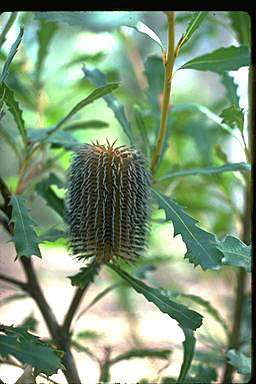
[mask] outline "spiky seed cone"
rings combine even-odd
[[[120,257],[128,261],[132,261],[144,251],[149,230],[150,198],[151,177],[146,165],[145,159],[134,149],[123,146],[114,148],[113,144],[102,145],[98,144],[85,144],[81,146],[75,155],[69,171],[68,180],[67,207],[68,211],[67,216],[69,228],[70,246],[73,254],[79,258],[95,257],[95,261],[101,264]]]

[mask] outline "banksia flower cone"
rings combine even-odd
[[[67,206],[67,219],[69,227],[70,246],[73,254],[80,259],[84,258],[95,257],[95,261],[100,264],[121,258],[127,261],[132,261],[144,251],[149,230],[150,200],[151,195],[150,191],[151,179],[145,160],[135,149],[123,146],[114,148],[114,144],[101,145],[97,143],[92,145],[86,144],[82,145],[75,155],[69,172],[68,181]]]

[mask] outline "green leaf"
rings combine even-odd
[[[115,89],[119,87],[119,83],[109,83],[104,85],[100,86],[94,90],[91,94],[81,101],[74,107],[72,109],[55,127],[51,132],[51,134],[58,130],[63,124],[67,122],[70,118],[87,105],[91,104],[93,102],[98,99],[102,97],[112,97],[110,96],[106,96],[106,95],[110,93]]]
[[[188,25],[185,33],[180,43],[179,42],[180,47],[178,48],[180,48],[190,39],[194,32],[198,29],[200,25],[208,14],[208,12],[203,12],[199,11],[201,12],[193,12],[192,18],[191,19]]]
[[[29,257],[34,255],[40,257],[41,257],[41,253],[38,244],[38,238],[36,233],[34,229],[35,224],[32,220],[29,215],[28,209],[25,204],[25,199],[20,196],[14,195],[10,198],[10,203],[12,207],[12,216],[11,220],[14,224],[13,241],[14,241],[17,254],[17,257],[21,257],[24,256]]]
[[[159,209],[164,209],[166,217],[166,221],[172,221],[174,228],[174,235],[181,234],[182,238],[185,243],[187,248],[187,252],[185,255],[194,266],[200,265],[203,270],[209,269],[218,270],[221,266],[221,253],[217,248],[218,243],[216,237],[212,234],[200,228],[196,224],[199,222],[184,212],[184,211],[180,206],[168,197],[159,192],[153,190],[152,193],[159,205]]]
[[[228,327],[225,321],[217,310],[213,307],[209,301],[205,300],[199,296],[190,294],[180,293],[181,292],[177,293],[177,297],[183,297],[186,299],[188,299],[195,303],[200,305],[206,309],[207,313],[213,317],[223,328],[225,331],[227,335],[229,331],[228,328]]]
[[[135,105],[133,110],[134,112],[134,116],[135,122],[142,140],[143,145],[142,149],[143,151],[149,159],[150,149],[150,144],[148,138],[147,132],[144,120],[143,119],[142,112],[139,106]]]
[[[109,126],[109,124],[103,121],[99,120],[90,120],[88,121],[80,121],[69,123],[69,124],[64,126],[63,129],[65,131],[73,131],[85,129],[100,128],[105,128]]]
[[[215,383],[217,379],[217,374],[216,369],[213,368],[208,366],[198,365],[193,365],[190,371],[191,375],[190,376],[186,378],[185,383],[192,383],[196,384],[203,383],[201,384],[211,383]]]
[[[232,12],[228,12],[229,17],[231,21],[231,25],[236,34],[237,41],[241,44],[239,45],[245,45],[250,46],[250,42],[251,38],[250,39],[251,31],[250,15],[246,12],[230,11]]]
[[[239,85],[235,84],[234,79],[232,76],[230,76],[228,72],[223,72],[223,74],[221,76],[221,81],[223,84],[226,90],[226,95],[230,103],[231,104],[237,106],[235,107],[239,107],[239,98],[237,92],[238,86]]]
[[[114,113],[115,117],[120,124],[128,138],[130,142],[130,144],[134,144],[134,139],[132,133],[130,124],[125,114],[124,107],[113,95],[107,95],[103,97],[106,102],[108,106]],[[87,79],[95,85],[98,86],[103,86],[106,84],[106,80],[105,76],[101,71],[97,69],[89,70],[85,67],[82,68],[82,69],[86,79]]]
[[[163,92],[164,76],[164,72],[162,58],[156,55],[152,55],[147,58],[144,65],[145,69],[145,74],[148,81],[148,85],[147,94],[153,115],[160,121],[160,96]]]
[[[227,235],[221,243],[220,241],[217,247],[222,253],[224,256],[222,259],[223,264],[225,264],[237,267],[241,267],[245,268],[247,272],[251,272],[252,257],[251,252],[252,254],[251,245],[248,246],[239,239],[231,235]]]
[[[154,349],[142,348],[140,349],[132,349],[126,352],[115,357],[115,358],[111,359],[109,363],[112,365],[123,360],[128,360],[132,358],[145,358],[145,357],[162,359],[167,360],[171,354],[171,350],[167,349]]]
[[[221,112],[220,117],[222,117],[222,122],[226,123],[228,125],[232,128],[237,128],[242,132],[243,132],[244,124],[244,116],[243,109],[235,106],[236,105],[231,105],[230,107],[226,108]]]
[[[9,131],[5,124],[1,124],[0,122],[0,135],[2,138],[10,147],[12,149],[19,160],[20,161],[22,160],[22,156],[20,152],[19,146],[15,139],[16,139],[10,130]]]
[[[37,33],[37,36],[39,47],[37,55],[37,60],[35,66],[35,76],[37,84],[39,82],[44,62],[47,56],[50,43],[52,39],[58,28],[57,24],[52,22],[48,22],[43,19],[42,18],[39,22],[39,29]]]
[[[194,332],[190,329],[182,328],[183,331],[185,336],[185,339],[183,343],[183,360],[179,375],[177,382],[178,383],[184,383],[193,359],[196,340],[194,336]]]
[[[155,180],[155,182],[159,182],[165,180],[175,177],[185,176],[198,175],[209,175],[218,173],[229,172],[241,171],[250,172],[251,170],[251,165],[247,163],[243,162],[239,163],[229,163],[219,167],[196,168],[195,168],[171,172]]]
[[[244,46],[237,47],[233,46],[229,46],[231,47],[220,48],[212,52],[196,57],[184,64],[178,69],[192,69],[204,71],[208,71],[207,70],[219,73],[223,73],[225,71],[231,71],[239,69],[241,67],[250,65],[250,55],[248,47]]]
[[[58,197],[54,190],[50,186],[55,185],[59,187],[59,188],[63,188],[63,183],[54,173],[50,173],[50,174],[47,179],[42,180],[41,182],[37,183],[36,188],[37,193],[45,199],[47,204],[48,205],[63,218],[64,216],[64,201],[62,198]]]
[[[157,34],[150,28],[144,23],[140,21],[139,21],[134,25],[129,26],[133,28],[137,31],[148,36],[149,37],[154,41],[160,46],[162,50],[164,50],[164,46],[161,40]]]
[[[7,106],[14,119],[23,141],[26,146],[27,140],[27,132],[25,127],[25,123],[22,116],[22,111],[19,106],[18,102],[15,100],[14,93],[5,83],[1,83],[3,84],[0,84],[0,92],[1,94],[0,99],[2,99]]]
[[[42,143],[47,143],[51,144],[51,147],[56,148],[64,148],[67,150],[73,150],[79,143],[79,142],[74,136],[67,132],[64,132],[63,130],[52,133],[54,129],[55,132],[55,127],[53,128],[29,128],[28,131],[28,135],[30,142],[35,143],[37,142]]]
[[[236,349],[231,349],[227,352],[227,356],[229,360],[229,363],[237,369],[238,373],[243,374],[251,374],[251,366],[252,360],[251,358],[246,356],[244,353],[234,350]]]
[[[100,267],[97,263],[93,262],[86,267],[84,267],[80,268],[80,273],[79,271],[76,275],[70,276],[67,277],[71,280],[71,284],[74,286],[77,286],[82,289],[86,287],[88,284],[93,282],[96,276],[99,272]]]
[[[66,236],[66,232],[61,230],[59,230],[55,228],[50,228],[49,230],[42,234],[43,235],[38,236],[38,242],[41,243],[46,242],[44,241],[50,242],[54,242],[59,239],[61,238],[65,238]]]
[[[16,328],[12,327],[4,327],[4,331],[7,335],[0,335],[0,355],[3,357],[9,356],[13,356],[24,364],[29,364],[36,369],[37,373],[44,373],[48,376],[57,373],[58,369],[62,369],[63,366],[59,357],[55,351],[51,348],[45,344],[39,341],[38,338],[26,331],[26,327],[23,328],[19,327]]]
[[[96,64],[95,63],[101,62],[104,59],[105,55],[103,52],[98,52],[94,54],[83,54],[77,55],[71,60],[67,63],[63,65],[64,68],[68,68],[77,64],[81,64],[87,62]]]
[[[10,51],[5,62],[0,78],[0,86],[2,82],[4,82],[8,74],[8,70],[11,63],[14,57],[17,52],[19,46],[22,40],[24,29],[20,27],[20,31],[18,36],[16,40],[12,46]]]
[[[145,284],[141,281],[134,278],[124,271],[115,265],[108,264],[110,268],[114,270],[117,273],[135,289],[135,291],[141,294],[150,302],[156,305],[163,313],[167,313],[170,317],[176,320],[182,328],[188,328],[194,330],[202,325],[202,316],[198,313],[189,309],[185,306],[177,303],[171,300],[158,289],[150,287]]]

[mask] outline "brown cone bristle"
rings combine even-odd
[[[67,209],[67,219],[69,227],[70,246],[73,254],[79,258],[88,258],[94,256],[97,263],[103,263],[114,260],[119,257],[127,261],[132,261],[144,251],[149,231],[150,200],[151,194],[151,178],[144,158],[135,149],[122,146],[114,148],[113,144],[101,145],[97,142],[96,144],[85,144],[81,146],[75,155],[70,169],[68,178]]]

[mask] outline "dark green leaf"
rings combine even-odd
[[[231,105],[231,106],[225,109],[221,112],[220,117],[222,117],[222,122],[226,123],[228,125],[233,128],[237,128],[242,132],[243,132],[244,124],[244,116],[243,109],[240,108],[235,106],[236,105]]]
[[[241,45],[245,45],[249,46],[251,38],[250,39],[251,32],[250,17],[248,13],[247,12],[231,11],[232,12],[228,12],[230,20],[231,20],[231,25],[236,34],[237,40],[240,44]]]
[[[0,78],[0,86],[2,82],[4,82],[8,74],[8,69],[14,57],[21,42],[23,35],[24,29],[20,27],[20,31],[18,36],[16,40],[12,46],[10,51],[5,62]]]
[[[150,287],[145,284],[141,281],[134,278],[124,271],[115,265],[108,264],[109,266],[131,285],[137,292],[141,294],[150,302],[154,303],[163,313],[167,313],[171,317],[177,321],[182,328],[188,328],[194,330],[202,325],[202,316],[198,313],[189,309],[186,307],[171,300],[158,289]]]
[[[67,150],[73,150],[79,143],[79,141],[73,136],[69,133],[68,132],[64,132],[63,130],[52,133],[53,129],[55,132],[55,127],[53,128],[29,128],[28,131],[29,140],[34,143],[38,142],[41,143],[50,143],[52,147],[59,148],[64,148]]]
[[[14,224],[14,228],[13,241],[14,241],[17,254],[17,257],[21,257],[24,256],[29,257],[33,255],[41,257],[41,253],[38,244],[38,238],[36,233],[34,229],[35,224],[30,217],[28,209],[25,204],[25,200],[21,196],[13,195],[10,200],[10,204],[12,205],[12,216],[11,220]]]
[[[177,382],[178,383],[184,383],[193,359],[196,340],[194,336],[194,332],[190,329],[182,328],[185,336],[185,339],[183,343],[183,360],[179,375]]]
[[[19,106],[18,102],[15,100],[14,93],[11,89],[10,90],[4,82],[0,86],[0,92],[1,94],[0,99],[4,101],[4,102],[7,106],[14,119],[23,141],[26,146],[27,138],[27,134],[25,126],[25,123],[22,116],[22,111]]]
[[[110,361],[111,366],[112,365],[123,360],[128,360],[132,358],[146,358],[144,357],[163,359],[167,360],[171,354],[171,350],[167,349],[151,349],[143,348],[141,349],[131,349],[131,350],[120,355],[111,360]]]
[[[201,174],[203,175],[207,175],[226,172],[230,172],[241,171],[250,172],[251,168],[250,164],[242,162],[240,163],[229,163],[219,167],[196,168],[189,169],[172,172],[165,175],[156,180],[155,182],[159,182],[168,179],[175,177],[184,176],[197,175]]]
[[[124,111],[124,106],[121,104],[119,102],[113,95],[107,95],[103,97],[107,104],[109,108],[113,111],[116,118],[120,124],[128,138],[130,142],[130,144],[134,144],[134,139],[132,134],[131,127],[129,121],[128,121]],[[99,86],[103,86],[107,84],[105,76],[102,72],[97,69],[89,70],[85,67],[82,68],[82,69],[84,73],[86,79],[87,79],[95,85],[99,87]]]
[[[62,198],[58,197],[54,190],[51,187],[51,185],[56,185],[60,188],[64,187],[62,182],[55,174],[51,173],[48,178],[43,180],[36,185],[36,190],[40,196],[41,196],[46,200],[47,204],[48,205],[53,209],[63,218],[64,216],[64,201]]]
[[[43,235],[38,236],[38,242],[41,243],[46,242],[44,241],[50,242],[54,242],[59,239],[61,238],[65,238],[66,236],[66,232],[61,230],[59,230],[55,228],[50,228],[49,230],[42,234]]]
[[[81,121],[73,122],[69,124],[64,126],[63,129],[65,131],[72,131],[85,129],[100,128],[105,128],[109,126],[109,124],[103,121],[99,120],[90,120],[88,121]]]
[[[190,39],[194,32],[198,29],[200,25],[208,14],[208,12],[204,12],[200,11],[201,12],[193,12],[193,14],[191,19],[188,25],[185,33],[180,43],[180,48]]]
[[[94,262],[91,263],[91,264],[86,267],[84,267],[80,268],[80,272],[73,276],[68,276],[68,277],[71,281],[72,286],[77,286],[82,289],[86,287],[89,283],[93,282],[96,276],[99,272],[99,268],[100,268],[98,264]]]
[[[108,94],[112,92],[113,90],[118,88],[119,84],[117,83],[110,83],[100,86],[94,90],[91,94],[81,101],[74,107],[72,109],[55,127],[52,131],[51,134],[55,132],[74,115],[84,107],[89,104],[102,97],[112,97],[110,96],[105,96]]]
[[[217,247],[218,243],[216,237],[212,234],[200,228],[196,224],[199,222],[184,212],[184,211],[180,206],[168,197],[159,192],[153,191],[153,196],[158,203],[160,209],[164,209],[166,217],[166,221],[172,221],[174,228],[174,235],[181,234],[182,238],[186,245],[187,249],[187,253],[185,254],[185,258],[188,258],[190,262],[194,264],[195,266],[200,265],[203,270],[209,269],[218,270],[221,265],[221,253]]]
[[[37,36],[39,47],[37,55],[37,60],[35,66],[36,82],[38,83],[40,79],[40,77],[44,62],[47,56],[50,43],[52,39],[58,28],[57,24],[52,22],[48,22],[43,19],[42,18],[39,22],[39,29],[37,33]]]
[[[221,48],[207,54],[202,55],[195,58],[182,65],[179,69],[192,69],[204,71],[208,71],[207,70],[219,73],[226,71],[231,71],[239,69],[241,67],[250,65],[250,55],[248,47],[244,46],[237,47],[233,46]]]
[[[228,72],[223,72],[223,73],[221,76],[221,80],[226,90],[226,95],[230,103],[231,104],[237,106],[235,107],[239,107],[239,98],[237,92],[238,85],[236,83],[235,85],[234,78],[231,76],[230,76]]]
[[[58,369],[62,369],[63,367],[60,359],[55,351],[51,348],[45,344],[39,341],[38,338],[26,331],[26,327],[23,328],[19,327],[16,328],[12,327],[5,327],[4,331],[7,335],[0,335],[0,354],[2,357],[9,356],[13,356],[24,364],[29,364],[36,369],[37,372],[44,373],[48,376],[57,373]]]
[[[229,360],[229,363],[237,369],[238,373],[245,374],[250,374],[251,372],[251,367],[252,359],[244,354],[244,353],[234,350],[236,349],[231,349],[227,352],[227,356]]]
[[[231,265],[237,267],[241,267],[245,268],[247,272],[251,272],[252,257],[251,254],[252,253],[251,246],[248,246],[239,239],[228,234],[223,241],[218,244],[217,248],[221,251],[224,256],[222,259],[223,264]]]

